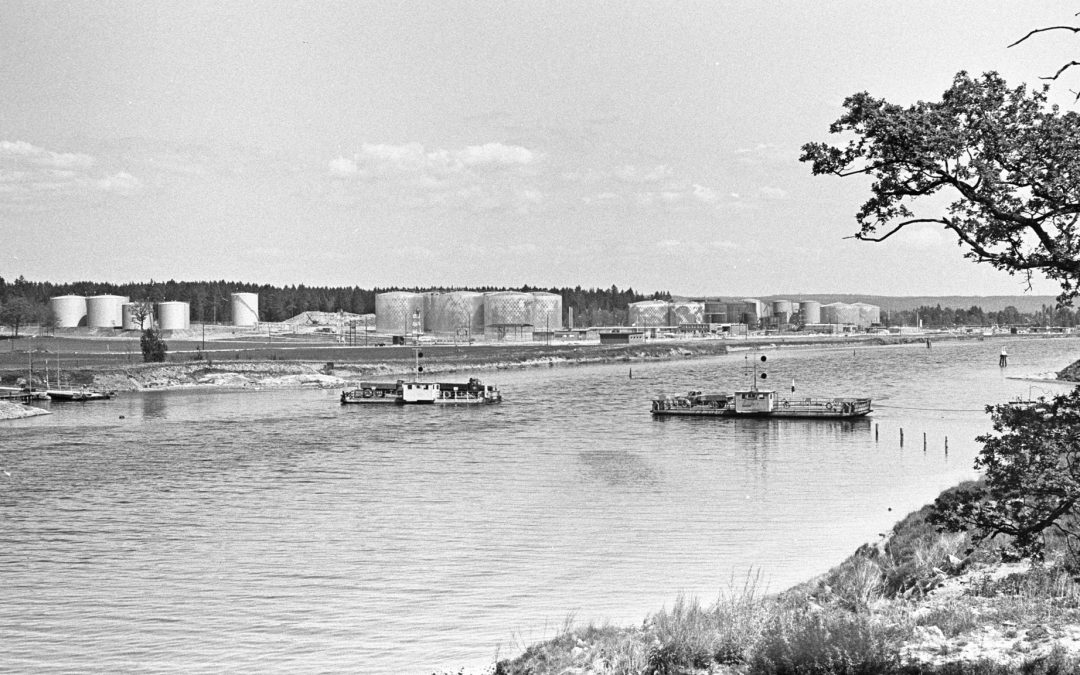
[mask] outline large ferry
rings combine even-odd
[[[451,404],[482,405],[502,402],[501,393],[497,386],[485,384],[477,378],[471,378],[466,382],[444,382],[420,381],[419,376],[423,369],[418,363],[423,354],[417,347],[414,351],[416,361],[412,382],[401,379],[394,382],[361,382],[359,386],[351,390],[343,390],[340,397],[341,404]]]
[[[872,412],[871,398],[851,397],[797,396],[793,393],[781,394],[775,390],[759,388],[756,364],[750,387],[730,392],[704,393],[700,391],[691,391],[684,395],[667,395],[653,400],[651,413],[656,416],[707,416],[830,419],[862,417]],[[765,362],[766,358],[763,354],[760,361]]]

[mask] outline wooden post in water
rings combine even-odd
[[[900,430],[900,447],[903,447],[904,441],[904,432],[902,428]]]
[[[878,422],[877,424],[875,421],[874,428],[875,442],[878,442],[879,434]]]
[[[946,435],[944,444],[945,454],[948,455],[948,438]]]
[[[923,451],[926,452],[927,448],[927,441],[926,432],[923,432]]]

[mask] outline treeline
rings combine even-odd
[[[938,328],[1006,326],[1057,327],[1072,327],[1080,325],[1080,309],[1060,308],[1050,305],[1044,305],[1037,312],[1020,312],[1016,307],[1008,306],[999,311],[985,311],[976,305],[966,309],[944,308],[940,305],[932,306],[921,306],[913,310],[893,311],[881,316],[882,324],[889,326],[916,326],[920,323],[925,328]]]
[[[92,296],[105,294],[127,296],[133,301],[181,301],[189,303],[193,323],[230,321],[230,294],[239,292],[259,294],[259,320],[273,322],[283,321],[306,311],[336,312],[341,311],[358,314],[374,313],[376,294],[393,291],[432,291],[446,289],[393,287],[366,289],[355,287],[335,287],[296,285],[283,287],[228,281],[154,281],[117,284],[85,281],[61,284],[27,281],[22,276],[11,283],[0,277],[0,308],[10,305],[17,308],[23,324],[48,321],[48,299],[62,295]],[[575,325],[621,325],[627,323],[629,303],[651,299],[670,299],[670,293],[660,292],[644,295],[629,288],[622,290],[614,285],[608,289],[550,288],[527,286],[516,288],[486,286],[457,289],[481,292],[513,290],[552,292],[563,298],[564,321],[572,308]]]

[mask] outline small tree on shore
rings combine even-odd
[[[945,494],[936,499],[929,521],[944,530],[969,532],[975,544],[1004,535],[1008,538],[999,548],[1006,558],[1043,557],[1048,535],[1062,536],[1071,554],[1071,564],[1080,569],[1077,545],[1080,541],[1080,531],[1073,528],[1080,513],[1080,388],[1048,399],[1041,398],[1033,404],[1007,403],[986,407],[992,416],[994,433],[977,437],[983,445],[974,465],[984,473],[984,480]]]
[[[144,360],[144,362],[165,362],[167,350],[167,345],[160,335],[160,332],[152,328],[149,328],[144,330],[140,339],[140,344]]]

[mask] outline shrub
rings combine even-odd
[[[867,615],[838,611],[809,611],[805,609],[791,609],[774,614],[751,661],[750,675],[868,675],[894,672],[899,663],[899,657],[892,647],[886,630]]]
[[[145,362],[164,362],[166,358],[167,345],[161,338],[159,332],[151,328],[143,331],[140,340],[141,351]]]

